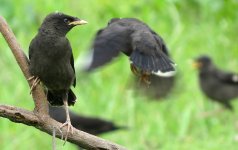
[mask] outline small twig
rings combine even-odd
[[[56,140],[55,135],[56,137],[55,133],[56,135],[55,131],[56,133],[55,128],[54,126],[53,128],[52,141],[52,150],[56,150]]]

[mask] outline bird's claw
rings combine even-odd
[[[135,73],[135,75],[140,77],[140,83],[145,83],[149,88],[149,86],[151,83],[149,77],[150,73],[146,72],[142,71],[144,70],[139,71],[137,67],[132,64],[130,65],[131,69],[131,71],[132,71],[134,75]]]
[[[143,82],[149,89],[149,86],[151,83],[149,76],[150,78],[150,74],[148,73],[142,73],[140,77],[140,81],[141,85]]]
[[[29,81],[30,81],[36,77],[34,76],[32,76],[27,79]]]
[[[140,74],[140,73],[136,67],[132,64],[130,64],[130,66],[132,73],[136,75],[137,76],[141,75]]]
[[[34,80],[31,86],[30,91],[30,93],[31,95],[33,90],[40,81],[39,77],[38,77],[33,76],[27,79],[29,81],[33,79],[34,79]]]
[[[65,123],[60,126],[60,129],[64,127],[65,126],[67,126],[67,130],[64,143],[63,145],[65,145],[66,142],[68,137],[69,132],[69,130],[72,135],[74,132],[74,128],[71,123],[70,121],[66,121]]]
[[[61,141],[63,138],[63,133],[61,129],[62,128],[57,127],[53,127],[53,128],[58,130],[59,131],[61,136]]]

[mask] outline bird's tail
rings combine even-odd
[[[64,90],[55,91],[51,90],[48,90],[47,95],[47,99],[52,106],[61,106],[65,103],[63,103],[63,98],[64,100],[65,96],[66,91]],[[68,92],[68,104],[69,106],[74,105],[76,101],[76,97],[72,90],[70,89]]]
[[[155,55],[147,55],[136,50],[134,50],[130,57],[131,63],[137,68],[142,71],[146,73],[153,74],[159,76],[169,77],[175,75],[176,72],[174,66],[176,65],[163,53],[158,53]]]

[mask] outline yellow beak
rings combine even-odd
[[[198,62],[193,62],[192,66],[197,69],[198,67],[199,69],[202,65],[202,63]]]
[[[67,25],[83,25],[89,23],[87,21],[83,20],[78,20],[76,21],[71,22]]]

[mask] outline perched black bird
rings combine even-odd
[[[114,131],[120,129],[124,129],[127,127],[118,126],[116,125],[112,122],[104,120],[97,118],[91,117],[81,116],[71,111],[69,111],[69,113],[71,120],[73,126],[78,129],[94,135],[96,135],[108,132]],[[49,106],[49,112],[50,116],[59,122],[63,123],[64,122],[66,118],[66,114],[65,113],[64,108],[60,107],[55,107]],[[80,147],[79,148],[80,150]]]
[[[40,81],[42,82],[47,89],[47,99],[51,105],[58,106],[64,105],[66,110],[67,117],[66,122],[61,126],[68,126],[67,134],[70,129],[73,131],[68,111],[68,105],[73,105],[76,101],[76,97],[70,88],[73,84],[75,87],[76,83],[73,55],[69,40],[66,38],[66,34],[75,26],[85,24],[88,22],[62,13],[50,13],[44,20],[37,34],[33,39],[30,44],[29,48],[30,70],[32,76],[29,80],[34,79],[33,85],[31,89]],[[66,140],[67,136],[66,134]]]
[[[230,102],[234,98],[238,97],[238,75],[233,73],[227,72],[222,71],[218,69],[217,68],[213,63],[211,59],[207,56],[201,56],[195,60],[194,65],[195,67],[199,69],[199,78],[200,86],[202,90],[206,95],[207,96],[213,100],[218,102],[228,109],[233,110],[233,108]]]
[[[115,57],[119,55],[120,51],[130,57],[131,65],[131,69],[134,74],[139,75],[141,80],[149,84],[149,76],[152,74],[160,76],[169,76],[173,75],[175,71],[174,64],[168,57],[166,54],[167,49],[165,44],[162,38],[157,34],[148,26],[140,20],[133,18],[125,18],[121,19],[115,18],[111,19],[106,27],[98,31],[92,45],[93,52],[92,61],[86,69],[86,70],[90,71],[110,61]]]

